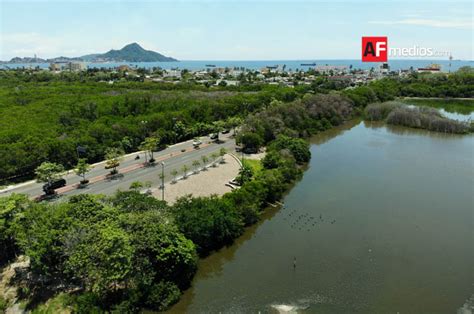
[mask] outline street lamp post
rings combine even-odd
[[[164,202],[164,188],[165,190],[164,181],[164,168],[165,164],[162,160],[161,164],[162,168],[162,173],[161,177],[162,181],[161,187],[162,185],[162,199]]]

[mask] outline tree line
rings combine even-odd
[[[471,68],[462,68],[457,72],[449,74],[411,74],[406,77],[391,77],[375,81],[365,86],[330,85],[327,77],[320,77],[310,84],[301,84],[292,88],[254,83],[249,83],[236,87],[231,86],[210,88],[188,82],[175,84],[125,81],[112,84],[86,78],[97,74],[96,70],[83,73],[65,73],[55,75],[42,71],[18,70],[0,71],[0,96],[2,100],[0,108],[0,183],[24,179],[34,174],[34,169],[46,160],[61,164],[66,168],[72,168],[80,158],[86,158],[89,163],[103,160],[109,148],[114,147],[127,152],[136,151],[147,137],[158,137],[161,147],[212,132],[222,127],[222,122],[227,127],[236,126],[231,119],[235,117],[245,118],[248,114],[258,112],[279,102],[288,103],[315,94],[330,94],[337,91],[351,100],[356,108],[363,108],[370,103],[388,101],[400,96],[435,97],[473,97],[474,73]],[[85,148],[87,152],[82,155],[78,153],[78,146]],[[327,124],[327,118],[320,124]],[[221,121],[221,125],[216,125],[216,121]]]

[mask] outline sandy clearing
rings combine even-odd
[[[165,183],[165,199],[169,204],[173,204],[177,198],[190,194],[194,196],[209,196],[214,194],[218,195],[222,195],[232,190],[231,188],[225,185],[227,183],[238,175],[240,167],[240,163],[232,156],[228,154],[224,156],[224,163],[218,163],[216,167],[209,166],[206,170],[202,170],[195,174],[191,174],[185,179],[181,179],[174,183]],[[152,191],[152,195],[161,200],[162,194],[161,189],[155,188]]]

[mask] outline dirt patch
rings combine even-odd
[[[222,195],[233,190],[232,188],[226,185],[229,181],[233,179],[238,175],[240,168],[240,164],[233,156],[225,155],[224,158],[225,163],[217,163],[215,167],[211,166],[205,170],[201,170],[196,173],[190,174],[187,178],[178,180],[176,183],[169,183],[165,184],[165,199],[168,203],[173,204],[177,198],[190,194],[194,196]],[[157,198],[161,199],[161,189],[156,188],[152,190],[152,194]]]
[[[18,295],[17,294],[18,287],[12,284],[12,280],[16,273],[16,270],[24,269],[28,268],[30,263],[29,259],[25,256],[19,256],[14,262],[6,266],[2,271],[0,275],[0,296],[7,301],[9,306],[5,313],[22,313],[21,312],[18,302],[16,304]]]

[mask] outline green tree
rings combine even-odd
[[[239,117],[233,116],[235,117],[230,117],[227,121],[227,127],[233,129],[233,132],[234,136],[236,135],[236,131],[237,127],[241,125],[243,121],[240,117]]]
[[[144,184],[142,182],[138,181],[133,181],[135,182],[132,182],[129,188],[131,190],[138,191],[144,187]]]
[[[171,209],[180,230],[186,237],[194,242],[197,247],[198,253],[205,255],[211,251],[233,242],[243,231],[243,225],[237,212],[227,203],[216,197],[202,197],[192,198],[188,196],[179,199]]]
[[[35,171],[37,178],[38,182],[46,182],[50,184],[53,181],[60,178],[60,174],[64,171],[64,167],[61,165],[54,163],[48,162],[44,162],[39,166],[37,167]]]
[[[263,139],[258,133],[252,132],[247,132],[243,133],[240,133],[237,138],[237,142],[241,144],[242,144],[243,148],[241,148],[245,151],[253,152],[257,152],[262,145],[263,145]]]
[[[122,217],[124,223],[125,229],[131,236],[131,241],[135,250],[135,256],[133,260],[134,268],[144,270],[145,273],[141,274],[137,273],[134,279],[139,283],[150,283],[162,281],[174,282],[182,289],[188,287],[193,276],[196,270],[197,257],[194,243],[190,240],[186,239],[184,235],[180,233],[176,226],[166,221],[169,219],[165,211],[148,210],[144,211],[134,211]],[[151,199],[154,197],[145,196],[142,200]]]
[[[166,176],[164,173],[160,173],[159,175],[159,179],[163,181],[165,180]]]
[[[199,160],[194,160],[192,163],[193,168],[194,166],[194,172],[197,173],[199,169],[200,164]]]
[[[173,181],[176,182],[176,179],[178,172],[176,169],[173,169],[171,172],[171,173],[173,177]]]
[[[189,167],[187,165],[183,165],[181,169],[181,170],[183,173],[183,178],[186,178],[187,176],[187,172],[189,171]]]
[[[219,151],[219,155],[221,158],[221,162],[224,162],[224,157],[227,153],[227,150],[225,148],[221,148]]]
[[[216,166],[215,162],[219,155],[217,152],[213,152],[210,156],[212,161],[212,165],[215,166]]]
[[[0,250],[3,254],[0,254],[0,264],[2,264],[19,252],[18,244],[15,235],[15,231],[14,224],[16,219],[20,217],[21,214],[31,206],[31,203],[26,195],[20,194],[13,194],[9,196],[0,198]]]
[[[108,148],[106,152],[106,169],[114,169],[110,172],[113,174],[118,173],[117,168],[120,164],[120,163],[123,159],[124,151],[119,148]]]
[[[86,182],[86,179],[85,174],[89,172],[91,168],[89,164],[87,164],[86,159],[79,159],[75,169],[75,173],[83,178],[81,182]]]
[[[159,142],[160,142],[160,138],[156,137],[147,137],[142,143],[141,142],[140,149],[145,151],[145,154],[149,153],[150,158],[149,162],[153,163],[155,161],[154,156],[154,150],[155,152],[158,148]]]
[[[237,181],[242,185],[247,182],[248,182],[252,179],[253,175],[253,172],[251,167],[244,163],[243,162],[241,169],[239,170],[239,174],[237,178]]]
[[[79,230],[73,237],[75,242],[66,250],[67,260],[65,264],[66,272],[70,274],[82,282],[86,289],[90,290],[97,294],[102,295],[109,292],[118,290],[124,286],[132,272],[132,261],[134,249],[130,241],[129,235],[117,226],[110,224],[105,225],[93,225],[84,232]]]
[[[303,139],[295,138],[287,137],[289,136],[279,135],[276,140],[271,143],[270,149],[281,150],[285,149],[290,151],[293,156],[298,164],[302,164],[309,161],[311,157],[311,154],[309,148],[309,143]]]
[[[217,136],[216,141],[219,141],[219,136],[221,131],[222,132],[224,128],[225,124],[223,121],[219,120],[218,121],[214,121],[212,124],[212,129],[214,134],[215,133]]]
[[[207,169],[206,166],[209,161],[209,158],[207,156],[203,155],[202,157],[201,155],[201,159],[203,166],[203,170],[206,170]]]

